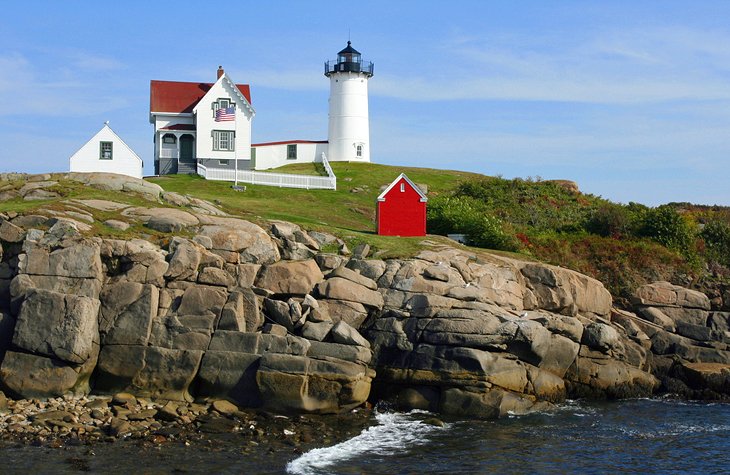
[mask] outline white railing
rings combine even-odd
[[[162,158],[177,158],[178,154],[177,153],[177,149],[165,148],[161,148],[159,153],[159,157]]]
[[[335,184],[336,184],[336,177],[326,157],[326,154],[323,152],[321,155],[321,160],[325,170],[328,176],[329,177],[333,179]]]
[[[323,189],[336,190],[336,178],[324,154],[322,154],[322,162],[328,175],[327,177],[319,176],[276,173],[247,170],[237,170],[238,182],[258,185],[308,189]],[[206,167],[198,162],[197,169],[197,174],[209,180],[220,181],[236,181],[236,171],[231,169],[225,169]]]

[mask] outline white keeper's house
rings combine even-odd
[[[123,174],[137,178],[143,178],[143,161],[109,126],[106,121],[101,129],[69,158],[71,172],[103,172]]]
[[[246,84],[236,84],[223,69],[218,67],[216,83],[181,82],[152,80],[150,87],[150,121],[154,126],[154,158],[155,174],[194,173],[202,168],[228,170],[261,170],[274,168],[292,163],[319,162],[325,158],[330,161],[353,161],[370,162],[370,155],[367,83],[373,72],[373,63],[363,61],[359,52],[354,49],[348,40],[347,47],[338,53],[336,60],[325,62],[324,74],[330,82],[328,140],[293,140],[262,143],[252,143],[252,122],[256,112],[252,104],[250,86]]]

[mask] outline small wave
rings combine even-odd
[[[424,414],[426,411],[413,411],[409,413],[380,413],[375,416],[379,424],[368,428],[358,435],[344,442],[330,447],[313,449],[287,464],[286,471],[293,475],[304,475],[316,473],[324,473],[325,469],[335,464],[366,454],[370,457],[375,456],[386,456],[414,446],[425,444],[429,442],[428,435],[436,431],[443,430],[448,424],[443,428],[425,424],[413,416],[419,414]]]
[[[630,437],[642,439],[655,439],[659,438],[683,436],[687,435],[730,431],[730,425],[695,425],[677,424],[669,427],[652,430],[643,430],[628,428],[618,428],[620,432]]]

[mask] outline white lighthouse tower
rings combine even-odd
[[[330,80],[328,139],[328,159],[332,161],[355,161],[370,162],[369,126],[368,109],[368,80],[373,74],[373,62],[362,62],[360,53],[351,46],[351,42],[347,41],[347,47],[338,53],[337,60],[325,62],[325,74]]]

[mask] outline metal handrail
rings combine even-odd
[[[333,60],[324,62],[324,74],[327,75],[337,72],[350,72],[363,73],[371,77],[374,73],[374,66],[373,62],[366,61],[356,62],[339,62],[336,60]]]

